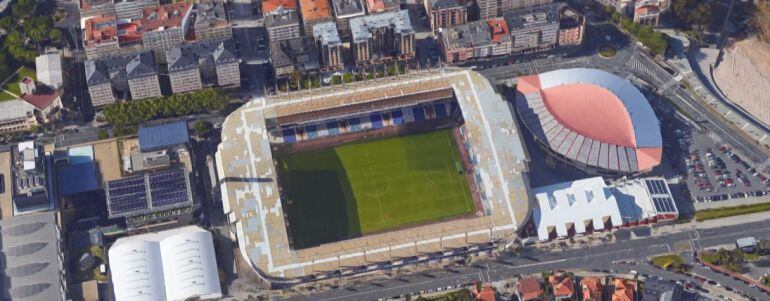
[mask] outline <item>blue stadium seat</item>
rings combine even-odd
[[[399,125],[404,123],[404,121],[403,114],[401,110],[397,110],[392,112],[391,113],[393,125]]]
[[[373,128],[376,129],[382,128],[383,126],[382,118],[380,114],[373,114],[371,115],[370,116],[370,120]]]
[[[291,129],[284,129],[283,132],[284,141],[287,143],[292,143],[296,142],[296,138],[295,131],[292,127]]]
[[[352,118],[348,120],[349,126],[349,128],[351,132],[360,131],[361,129],[360,123],[360,119],[358,118]]]
[[[443,118],[447,116],[447,115],[444,103],[437,103],[433,105],[436,113],[436,117],[439,118]]]
[[[309,139],[314,139],[318,137],[316,125],[306,125],[305,128],[308,138]]]
[[[415,121],[421,121],[425,120],[425,115],[424,111],[422,107],[416,107],[414,108],[413,109],[414,117]]]

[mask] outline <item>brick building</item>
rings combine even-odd
[[[434,34],[438,33],[439,28],[450,27],[466,23],[468,18],[468,9],[465,0],[425,0],[426,11],[430,19],[431,27]]]

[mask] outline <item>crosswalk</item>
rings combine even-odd
[[[657,77],[655,72],[647,65],[638,58],[636,56],[632,56],[630,60],[628,61],[627,66],[634,70],[644,74],[652,78],[657,82],[660,82],[660,79]]]

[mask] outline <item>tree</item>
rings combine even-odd
[[[698,42],[702,41],[702,37],[705,29],[712,19],[711,8],[712,8],[711,4],[707,2],[704,2],[697,5],[687,16],[687,20],[689,24],[695,28],[698,35]]]
[[[102,129],[100,129],[98,133],[98,139],[101,140],[109,138],[109,134],[106,130]]]
[[[50,41],[55,42],[60,42],[62,37],[62,33],[59,29],[53,28],[49,33],[49,37]]]
[[[7,17],[0,18],[0,28],[4,29],[9,32],[13,30],[15,27],[15,22],[12,17],[6,16]]]
[[[213,127],[213,126],[210,122],[206,121],[198,121],[194,124],[193,128],[197,136],[201,137],[205,137],[207,135],[212,131]]]
[[[35,8],[35,0],[17,0],[15,4],[12,5],[12,15],[16,20],[22,19],[30,15],[34,12]]]
[[[753,15],[752,24],[753,27],[756,28],[759,33],[759,38],[766,42],[770,42],[770,1],[766,0],[759,0],[755,2],[756,8]]]
[[[353,81],[353,75],[350,73],[344,73],[342,78],[344,83],[349,83]]]
[[[53,27],[53,19],[49,16],[41,16],[39,17],[31,17],[26,19],[23,25],[24,31],[28,37],[32,39],[35,42],[40,42],[45,40],[49,38],[51,30]]]

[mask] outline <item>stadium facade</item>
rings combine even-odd
[[[522,122],[541,146],[555,158],[591,174],[614,176],[643,173],[648,171],[660,164],[662,156],[662,140],[659,121],[645,96],[628,81],[602,70],[582,68],[557,70],[519,78],[517,86],[516,107]]]
[[[496,93],[490,82],[473,70],[453,70],[413,73],[385,80],[361,82],[316,90],[311,93],[282,95],[266,99],[256,99],[233,112],[223,124],[222,141],[216,154],[217,172],[220,185],[224,211],[235,232],[241,256],[262,277],[274,283],[298,282],[350,275],[475,251],[515,238],[517,230],[527,222],[532,207],[527,174],[528,155],[515,121],[513,105]],[[463,120],[459,130],[461,138],[454,141],[464,150],[472,167],[468,172],[480,205],[475,215],[414,225],[300,249],[293,248],[287,222],[285,206],[274,159],[276,146],[344,136],[348,133],[375,131],[381,128],[402,126],[456,114]]]

